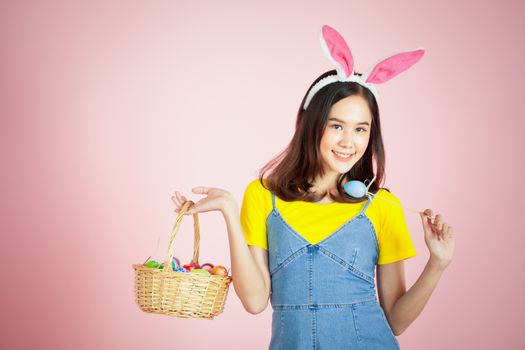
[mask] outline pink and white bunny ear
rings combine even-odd
[[[426,50],[419,48],[414,50],[404,52],[392,55],[382,60],[374,66],[369,74],[364,78],[366,83],[378,84],[386,82],[409,68],[420,60]]]
[[[321,45],[325,55],[332,63],[336,69],[339,77],[343,79],[348,77],[353,74],[354,62],[353,57],[346,42],[340,34],[333,28],[327,25],[323,25],[321,32]]]

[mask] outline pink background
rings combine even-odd
[[[297,108],[310,82],[331,67],[320,51],[318,36],[322,23],[331,25],[345,36],[356,59],[356,69],[362,71],[387,54],[423,45],[428,51],[417,65],[379,89],[388,163],[386,184],[409,208],[433,208],[455,227],[457,237],[456,256],[420,317],[398,338],[403,349],[519,349],[525,341],[523,322],[525,304],[522,209],[523,205],[524,95],[525,91],[523,3],[518,1],[322,1],[211,1],[207,2],[173,1],[2,1],[0,5],[1,229],[2,270],[0,348],[5,349],[246,349],[266,349],[270,338],[271,308],[256,316],[246,313],[231,286],[225,312],[213,321],[181,319],[142,313],[134,302],[132,263],[141,263],[150,255],[163,260],[175,215],[170,197],[176,189],[195,201],[202,197],[191,194],[191,187],[202,185],[228,189],[240,204],[246,184],[257,176],[257,170],[287,145],[292,135]],[[201,213],[201,260],[230,265],[226,228],[220,212]],[[418,215],[405,213],[418,256],[406,262],[408,287],[416,281],[428,258]],[[192,219],[185,217],[174,253],[187,262],[191,258]]]

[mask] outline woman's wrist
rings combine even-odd
[[[441,272],[445,270],[450,263],[450,261],[447,261],[431,256],[428,261],[428,263],[427,263],[432,270],[439,271]]]
[[[237,204],[233,196],[229,196],[231,197],[227,200],[226,200],[222,208],[221,207],[221,211],[224,217],[231,217],[239,214],[239,209]]]

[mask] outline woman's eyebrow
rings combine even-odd
[[[327,120],[329,121],[337,121],[345,125],[346,123],[342,120],[335,117],[332,117]],[[365,125],[369,126],[371,125],[367,122],[360,122],[356,124],[359,125]]]

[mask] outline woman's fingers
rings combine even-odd
[[[454,236],[454,232],[451,226],[450,226],[445,222],[443,221],[443,217],[441,214],[437,214],[432,220],[433,211],[430,209],[426,209],[422,212],[419,213],[422,219],[425,230],[427,230],[440,240],[446,240],[451,238]]]
[[[433,212],[431,209],[426,209],[422,212],[422,216],[423,222],[426,228],[434,235],[440,240],[443,236],[442,232],[443,226],[443,222],[441,214],[437,214],[434,218],[432,218]]]
[[[181,195],[180,192],[176,191],[175,190],[175,195],[171,197],[172,200],[177,207],[174,211],[178,213],[184,204],[187,200],[185,196]]]
[[[445,239],[450,239],[454,237],[454,232],[452,226],[450,226],[447,224],[445,224],[444,227],[443,231],[443,235]]]
[[[176,207],[175,212],[179,213],[184,204],[189,200],[179,192],[175,190],[175,196],[172,196],[172,201],[176,204],[177,208]],[[201,209],[199,205],[204,198],[199,201],[199,202],[191,204],[188,208],[186,215],[191,215],[195,213],[200,211]],[[192,192],[198,194],[208,195],[209,191],[213,188],[203,186],[200,186],[192,188]]]
[[[177,192],[178,195],[180,200],[181,200],[182,203],[186,202],[187,200],[185,196],[184,196],[179,192]]]
[[[179,203],[181,206],[184,202],[184,201],[180,193],[177,190],[176,195]]]
[[[179,192],[176,191],[174,196],[172,198],[177,207],[180,209],[180,208],[183,204],[182,199],[181,200]]]
[[[176,195],[177,203],[179,206],[179,207],[183,205],[184,203],[188,201],[185,196],[181,195],[177,190],[175,193]]]
[[[441,239],[445,240],[446,239],[448,238],[448,228],[449,228],[448,224],[444,223],[443,224],[441,232]]]
[[[438,231],[441,231],[443,227],[443,221],[442,216],[441,214],[437,214],[434,220],[434,222],[435,226]]]
[[[432,224],[431,217],[433,213],[431,209],[425,209],[421,214],[422,221],[425,228],[429,230],[432,230]]]
[[[449,238],[453,238],[454,236],[454,231],[452,227],[450,226],[449,225],[447,234]]]
[[[180,205],[177,198],[175,197],[177,196],[172,196],[171,198],[176,207],[179,208],[180,206]]]
[[[420,212],[420,216],[423,224],[426,228],[427,227],[429,223],[427,214],[426,210],[422,212]]]

